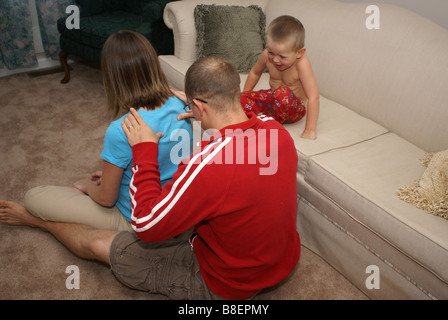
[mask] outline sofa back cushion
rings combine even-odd
[[[320,93],[324,96],[343,105],[377,122],[428,152],[440,151],[448,148],[448,91],[446,87],[448,83],[448,30],[408,10],[390,5],[378,4],[380,29],[367,29],[366,22],[373,13],[366,13],[367,3],[342,3],[335,0],[271,0],[266,9],[267,26],[276,16],[286,14],[296,16],[304,25],[306,32],[305,46],[318,82]]]
[[[100,14],[108,11],[112,11],[121,10],[123,7],[124,2],[119,0],[102,0],[98,1],[86,0],[76,0],[75,3],[80,9],[80,13],[82,17]]]
[[[76,0],[74,3],[80,7],[80,11],[82,16],[87,16],[101,14],[106,12],[117,11],[125,11],[134,14],[138,15],[142,15],[145,7],[149,4],[154,3],[161,4],[159,5],[163,6],[170,0],[94,0]]]

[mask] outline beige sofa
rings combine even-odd
[[[196,57],[196,34],[193,11],[198,3],[258,5],[265,11],[267,24],[281,14],[295,15],[306,27],[306,48],[318,81],[320,93],[320,111],[316,141],[300,139],[305,121],[286,126],[295,141],[299,157],[297,193],[299,198],[297,225],[303,244],[318,254],[373,299],[448,299],[448,220],[429,214],[399,199],[396,192],[400,187],[408,186],[420,178],[426,169],[419,161],[428,152],[438,152],[448,148],[448,59],[448,31],[413,12],[394,6],[379,4],[380,29],[368,29],[365,24],[371,13],[366,13],[367,3],[342,3],[335,0],[250,0],[206,1],[187,0],[167,4],[164,14],[165,23],[175,32],[175,56],[159,56],[172,87],[183,89],[184,74]],[[257,88],[268,88],[267,75],[264,75]],[[241,74],[242,86],[247,75]]]

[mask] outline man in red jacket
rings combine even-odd
[[[300,255],[300,240],[296,228],[297,195],[296,186],[297,153],[292,139],[283,126],[271,118],[245,113],[240,104],[240,79],[236,68],[224,59],[209,57],[195,62],[188,70],[185,81],[186,99],[194,117],[200,122],[203,129],[216,129],[212,137],[201,142],[200,149],[180,164],[172,181],[161,187],[157,158],[158,142],[164,133],[154,133],[134,109],[121,125],[133,150],[133,176],[130,188],[132,207],[132,223],[135,233],[94,230],[86,226],[57,224],[34,220],[34,225],[50,232],[76,254],[85,258],[96,259],[110,264],[113,272],[121,282],[133,288],[163,294],[174,299],[249,299],[262,289],[275,285],[290,274],[296,265]],[[188,240],[176,236],[192,228],[193,232]]]

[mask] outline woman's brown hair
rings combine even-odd
[[[123,115],[128,112],[131,107],[138,109],[142,107],[152,110],[157,107],[163,105],[168,98],[172,95],[165,75],[161,69],[157,54],[150,42],[141,34],[132,31],[122,30],[110,35],[102,48],[101,64],[104,88],[106,93],[108,110],[113,113],[114,117]]]

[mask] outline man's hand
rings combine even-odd
[[[141,117],[139,113],[133,108],[130,109],[130,114],[124,118],[124,120],[121,124],[123,130],[127,137],[129,143],[131,147],[139,143],[146,142],[153,142],[158,143],[159,139],[165,134],[159,132],[155,134],[149,125],[147,125]]]
[[[177,91],[173,89],[170,89],[173,94],[182,101],[186,104],[187,104],[187,99],[184,91]],[[177,120],[182,120],[194,117],[192,111],[190,110],[185,111],[187,112],[178,115]]]
[[[173,90],[175,89],[170,89],[171,92],[178,98],[185,103],[187,103],[186,99],[187,100],[185,92],[181,91]]]

